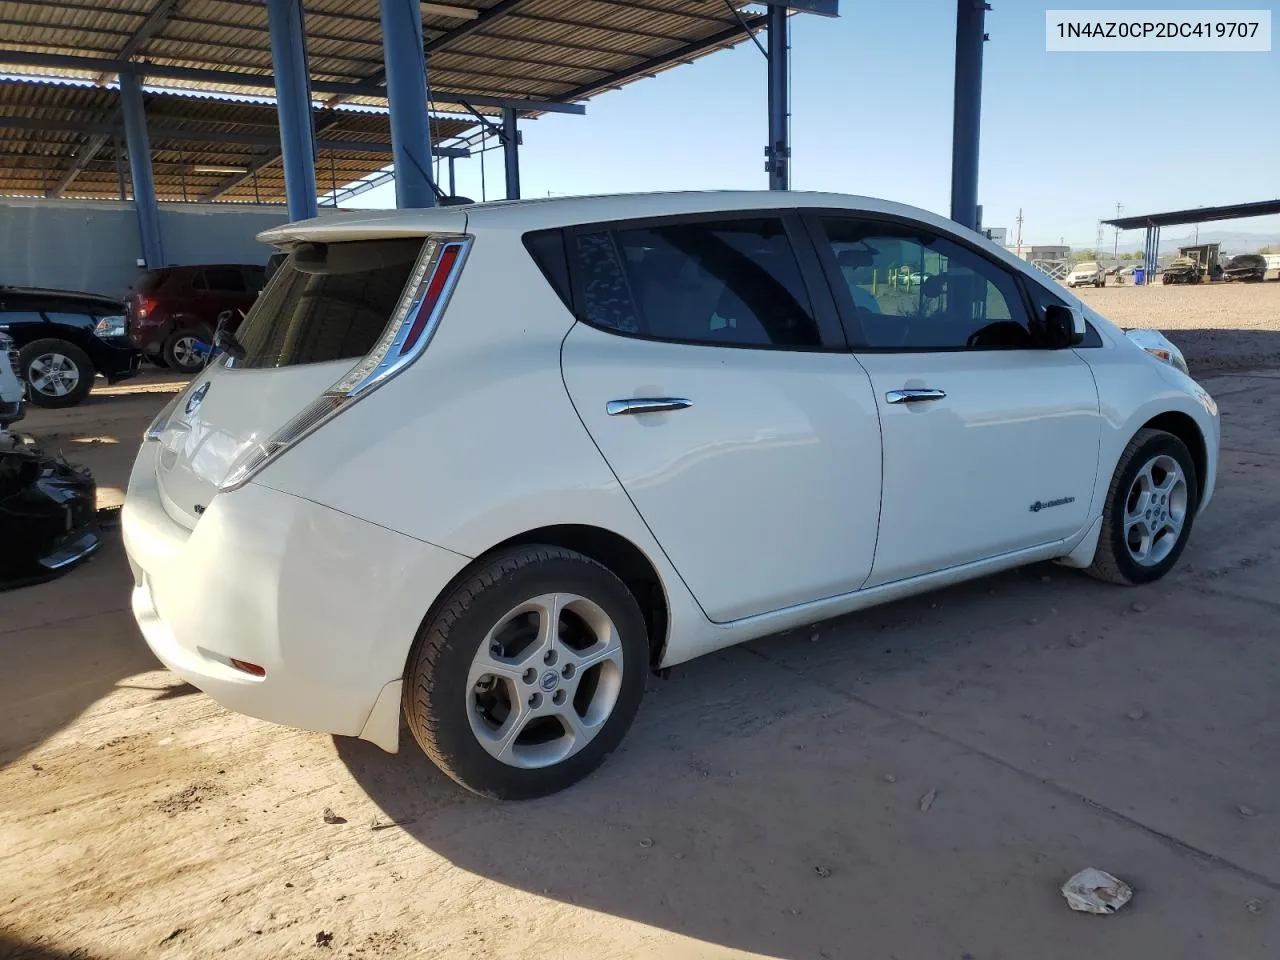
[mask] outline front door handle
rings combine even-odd
[[[692,401],[684,398],[662,397],[664,398],[636,398],[613,400],[607,402],[606,411],[609,416],[630,415],[667,412],[685,409],[692,406]]]
[[[947,394],[943,390],[928,388],[907,388],[900,390],[894,390],[886,393],[886,401],[890,404],[906,404],[933,401],[945,398]]]

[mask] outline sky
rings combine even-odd
[[[1050,53],[1045,51],[1045,10],[1069,5],[1031,0],[990,0],[984,61],[979,200],[985,226],[1007,226],[1012,243],[1019,209],[1023,212],[1022,242],[1094,244],[1099,219],[1114,216],[1117,202],[1127,215],[1280,197],[1280,47],[1266,53]],[[791,18],[792,188],[860,194],[901,201],[944,214],[949,210],[955,0],[843,0],[838,20],[800,14]],[[764,189],[766,64],[757,46],[748,42],[587,101],[586,116],[549,115],[522,123],[521,176],[525,196],[691,189]],[[1107,3],[1093,0],[1092,8],[1221,9],[1262,6],[1272,0]],[[482,199],[480,161],[457,161],[458,193]],[[1280,234],[1280,216],[1217,224],[1214,228]],[[502,197],[502,153],[494,150],[485,161],[487,197]],[[390,184],[355,199],[353,206],[395,205]],[[1121,240],[1141,241],[1136,230]]]

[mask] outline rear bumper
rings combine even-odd
[[[272,722],[333,734],[360,736],[385,686],[400,680],[415,633],[435,596],[467,562],[466,558],[302,499],[254,484],[214,497],[193,531],[171,520],[161,501],[154,468],[158,444],[145,443],[136,462],[121,520],[134,578],[132,609],[146,641],[161,663],[229,709]],[[233,659],[261,666],[266,674],[258,678],[232,665]]]

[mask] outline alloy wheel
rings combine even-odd
[[[1188,500],[1188,483],[1182,468],[1172,456],[1161,454],[1151,459],[1141,468],[1131,484],[1125,503],[1123,532],[1125,544],[1131,558],[1141,566],[1152,567],[1162,562],[1177,544],[1187,518]]]
[[[53,397],[63,397],[75,390],[80,381],[80,371],[77,365],[68,357],[60,353],[50,352],[41,355],[33,359],[28,368],[28,381],[31,388],[46,396]]]
[[[526,769],[551,766],[577,753],[603,729],[617,703],[622,684],[624,661],[622,643],[614,623],[598,604],[576,594],[554,593],[535,597],[510,610],[484,638],[473,659],[467,682],[467,713],[473,735],[487,752],[505,765]]]

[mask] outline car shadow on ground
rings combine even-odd
[[[560,794],[526,803],[499,804],[469,795],[435,768],[403,729],[400,755],[391,756],[364,742],[335,737],[338,755],[387,820],[454,865],[504,885],[725,946],[779,956],[849,957],[851,930],[866,928],[868,956],[887,956],[917,922],[956,932],[973,928],[973,901],[954,896],[982,866],[1007,874],[996,885],[1023,882],[1032,890],[1041,935],[1060,921],[1052,879],[1070,864],[1072,843],[1058,834],[1078,835],[1094,813],[1067,800],[1067,815],[1052,812],[1065,798],[1050,797],[1034,782],[929,729],[923,715],[874,702],[880,689],[895,678],[910,688],[966,683],[946,663],[957,658],[997,661],[1040,653],[1040,623],[1073,606],[1120,616],[1133,597],[1055,566],[1041,565],[944,590],[721,652],[674,669],[671,680],[652,679],[640,718],[619,751],[592,778]],[[1027,707],[998,701],[994,681],[969,676],[970,692],[992,682],[988,714]],[[992,789],[957,797],[958,782],[983,781]],[[1048,645],[1066,650],[1070,630],[1061,622]],[[952,890],[948,903],[920,912],[937,890]],[[1025,849],[1002,861],[1014,835]],[[929,791],[953,792],[936,806]]]
[[[1202,379],[1218,375],[1253,370],[1280,368],[1280,330],[1216,328],[1165,329],[1164,333],[1183,353],[1193,378]],[[1280,283],[1274,286],[1276,323],[1280,326]]]

